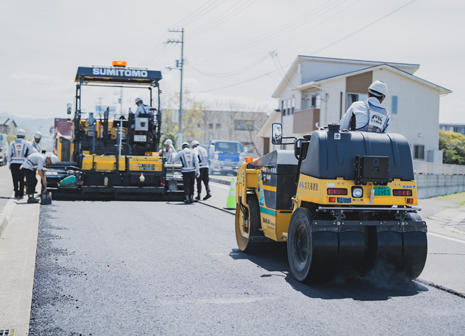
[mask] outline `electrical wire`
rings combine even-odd
[[[186,62],[192,69],[206,76],[215,77],[228,77],[236,75],[246,71],[252,68],[261,63],[269,57],[271,56],[270,53],[269,53],[262,57],[258,60],[241,69],[236,70],[228,73],[217,74],[213,73],[207,73],[197,69],[190,64],[190,62]]]
[[[184,26],[186,26],[196,21],[216,8],[224,2],[227,0],[215,0],[211,5],[201,12],[197,14],[193,17],[185,22],[182,22],[181,20],[181,25]]]
[[[198,12],[203,10],[203,7],[207,6],[208,9],[208,4],[213,1],[214,2],[216,1],[214,0],[207,0],[205,3],[198,8],[182,19],[172,26],[174,27],[178,27],[184,25],[185,22],[191,19],[191,17],[198,14]]]
[[[189,38],[192,39],[222,24],[235,16],[256,2],[256,0],[247,0],[243,3],[239,2],[235,4],[215,19],[211,21],[205,25],[192,32]],[[234,7],[238,7],[236,8],[233,10]]]
[[[386,18],[404,8],[417,0],[412,0],[407,3],[390,12],[382,17],[349,34],[338,40],[312,53],[309,55],[313,55],[316,53],[326,49],[358,33],[368,27]],[[220,90],[231,87],[246,83],[268,75],[277,71],[279,71],[279,68],[274,70],[258,76],[243,81],[218,88],[201,91],[197,92],[198,93],[210,92]],[[293,63],[288,63],[280,68],[287,67]]]
[[[293,19],[291,23],[287,23],[275,28],[270,31],[245,42],[235,46],[225,48],[221,50],[208,53],[209,57],[220,57],[225,54],[229,54],[234,52],[238,52],[255,46],[266,42],[288,32],[296,29],[307,23],[307,22],[316,18],[349,0],[332,0],[325,3],[310,11],[305,13],[298,18],[297,19]]]

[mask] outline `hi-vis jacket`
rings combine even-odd
[[[149,106],[142,104],[138,106],[136,112],[135,111],[135,116],[136,118],[141,116],[142,115],[148,115],[150,113]]]
[[[26,158],[20,169],[26,169],[33,170],[37,169],[38,170],[42,170],[44,167],[46,159],[45,155],[38,153],[33,153]]]
[[[208,154],[206,149],[202,147],[198,146],[194,149],[194,152],[197,157],[198,157],[199,163],[200,168],[209,168],[208,161]]]
[[[34,138],[31,142],[30,140],[30,143],[38,153],[41,153],[41,149],[40,140],[38,144],[35,140]]]
[[[188,148],[185,148],[178,153],[178,154],[173,157],[172,161],[175,162],[179,160],[181,160],[183,167],[182,166],[181,171],[182,173],[189,172],[193,172],[195,171],[197,175],[199,172],[199,165],[197,157],[194,153],[194,151]]]
[[[167,152],[165,151],[164,150],[163,157],[166,158],[166,163],[171,163],[173,162],[173,158],[177,153],[173,146],[170,146],[170,148]]]
[[[14,141],[12,141],[9,147],[8,156],[8,160],[9,164],[23,164],[23,163],[27,156],[38,151],[28,142],[21,138],[19,138]]]
[[[342,118],[340,122],[340,129],[343,129],[370,132],[388,132],[390,121],[390,113],[379,103],[378,99],[374,97],[371,97],[367,100],[354,102],[349,108],[346,113]],[[355,119],[355,130],[353,125],[351,125],[351,120],[354,115]]]

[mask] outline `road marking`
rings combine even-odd
[[[440,238],[442,238],[457,242],[464,244],[465,244],[465,241],[453,238],[446,236],[444,236],[439,234],[428,232],[428,235],[430,235]]]

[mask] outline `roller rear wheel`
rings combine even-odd
[[[261,243],[256,241],[252,241],[251,237],[256,237],[263,236],[263,233],[259,230],[261,226],[260,214],[258,202],[256,195],[250,193],[247,197],[247,203],[249,208],[248,213],[248,219],[241,210],[239,204],[237,204],[236,210],[235,231],[236,235],[236,239],[239,249],[244,252],[249,253],[256,251],[258,246]]]
[[[333,232],[313,232],[312,216],[310,210],[305,208],[299,208],[293,213],[290,223],[288,233],[288,241],[287,245],[289,266],[293,275],[298,281],[314,283],[319,282],[329,281],[333,275],[337,261],[338,245],[337,233]]]

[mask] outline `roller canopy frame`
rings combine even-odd
[[[74,81],[78,83],[120,84],[126,84],[146,86],[155,86],[162,78],[161,71],[136,68],[116,67],[78,67],[77,73]]]

